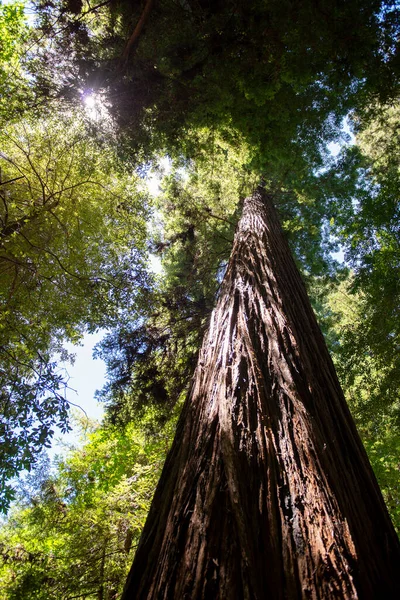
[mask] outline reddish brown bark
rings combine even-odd
[[[138,40],[142,32],[142,31],[148,20],[155,0],[146,0],[145,6],[138,22],[127,43],[124,49],[122,56],[122,60],[123,64],[126,64],[133,46]]]
[[[122,600],[190,600],[330,599],[394,600],[400,597],[400,589],[396,572],[399,568],[400,548],[376,482],[347,407],[332,364],[301,279],[284,238],[270,197],[261,188],[246,200],[220,296],[204,340],[192,386],[148,518]]]

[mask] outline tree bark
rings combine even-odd
[[[400,598],[400,588],[397,574],[400,564],[400,546],[368,460],[345,401],[335,371],[301,279],[280,226],[270,195],[260,188],[246,200],[220,295],[203,343],[191,389],[178,425],[176,436],[161,477],[123,595],[123,600],[262,600],[330,599],[393,600]]]

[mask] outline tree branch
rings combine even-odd
[[[23,176],[16,177],[12,179],[10,179],[4,182],[0,182],[0,186],[8,184],[24,178],[26,178],[24,174]]]
[[[129,57],[130,52],[133,46],[137,41],[147,21],[154,3],[154,0],[147,0],[144,8],[140,18],[137,24],[126,45],[124,51],[122,55],[122,64],[125,65]]]

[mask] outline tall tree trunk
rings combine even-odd
[[[260,188],[246,200],[220,296],[201,350],[191,390],[178,425],[175,441],[168,456],[126,585],[123,600],[234,600],[329,599],[397,600],[400,596],[397,572],[400,567],[400,547],[365,452],[355,428],[303,284],[284,237],[270,196]]]

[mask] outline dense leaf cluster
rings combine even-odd
[[[147,438],[142,431],[146,420],[153,420],[149,411],[143,421],[135,426],[131,425],[123,432],[110,427],[106,430],[81,422],[86,431],[81,449],[70,449],[63,459],[59,459],[55,470],[50,471],[48,461],[42,459],[42,468],[35,480],[22,483],[18,504],[11,513],[7,524],[0,532],[0,599],[5,600],[29,598],[58,600],[77,597],[112,599],[117,597],[121,592],[134,549],[137,544],[173,429],[173,419],[161,430]]]
[[[395,40],[399,27],[396,5],[375,0],[346,2],[269,2],[237,0],[210,2],[165,0],[146,4],[112,0],[95,6],[82,1],[80,13],[71,3],[44,2],[39,4],[45,33],[51,36],[54,60],[50,65],[49,80],[54,81],[54,68],[59,75],[58,93],[68,97],[83,89],[104,90],[114,115],[135,146],[146,150],[161,146],[195,155],[198,143],[195,131],[201,127],[240,131],[252,149],[252,158],[259,171],[286,170],[299,170],[319,161],[318,147],[324,138],[334,135],[340,115],[373,93],[385,98],[392,94],[397,84],[395,65],[398,58]],[[55,63],[61,54],[65,57],[58,70]],[[143,17],[143,27],[137,27]]]
[[[144,270],[146,197],[138,192],[138,178],[127,173],[119,164],[110,146],[89,136],[79,111],[64,113],[59,110],[57,116],[50,114],[40,120],[31,118],[3,129],[1,136],[0,225],[0,294],[1,302],[0,325],[0,373],[1,401],[0,433],[2,445],[0,464],[2,483],[1,499],[7,504],[11,490],[4,482],[23,468],[29,469],[34,462],[37,451],[52,438],[55,423],[65,430],[68,426],[67,411],[68,406],[64,392],[68,379],[59,364],[60,358],[68,358],[62,346],[67,341],[78,342],[84,331],[109,326],[117,321],[122,305],[126,309],[135,305],[135,288],[146,285],[147,277]]]

